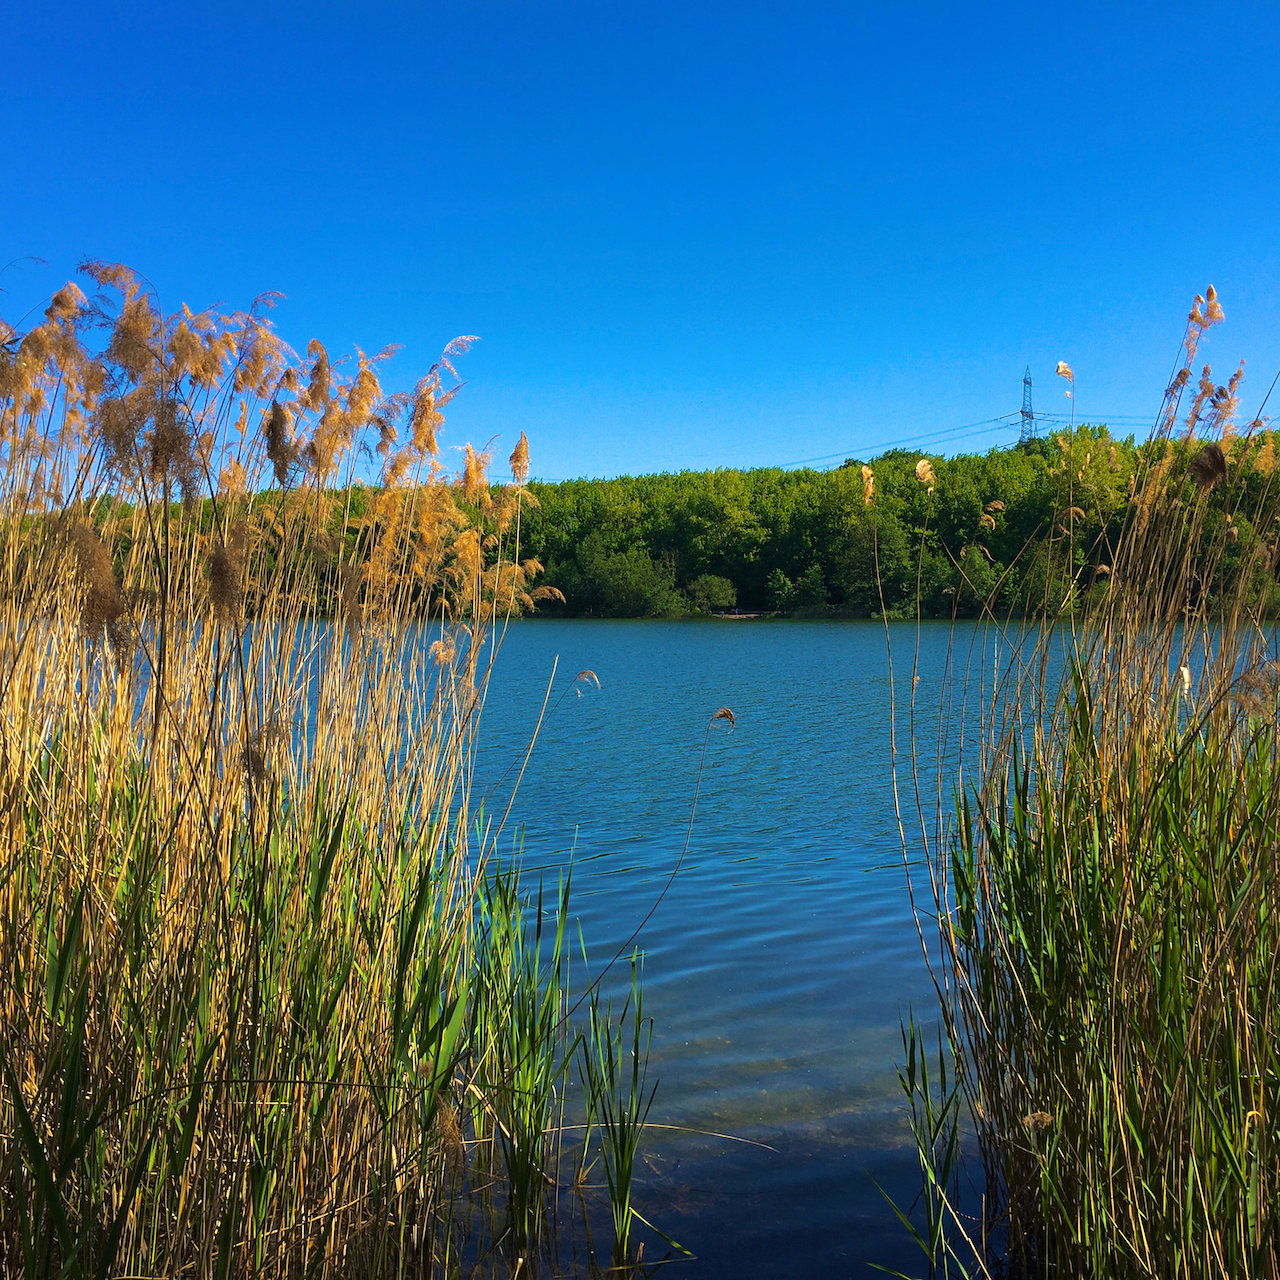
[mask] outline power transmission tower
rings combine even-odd
[[[1032,382],[1029,366],[1026,367],[1023,380],[1023,398],[1022,407],[1020,412],[1022,420],[1019,443],[1022,444],[1036,437],[1036,429],[1035,418],[1032,406]]]

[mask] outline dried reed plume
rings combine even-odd
[[[77,566],[80,591],[79,619],[89,634],[96,635],[106,631],[110,636],[117,629],[125,612],[125,605],[108,550],[96,532],[86,524],[78,523],[70,530]]]
[[[516,483],[523,484],[527,480],[529,472],[529,449],[527,435],[522,430],[518,442],[509,459],[509,465]]]
[[[267,458],[272,464],[276,483],[283,487],[288,480],[290,468],[294,461],[295,452],[289,439],[289,413],[285,406],[274,400],[264,415],[263,430]]]
[[[491,495],[484,456],[468,447],[464,476],[449,478],[434,460],[462,338],[408,397],[382,395],[378,354],[345,366],[314,341],[299,360],[264,319],[268,296],[248,311],[164,314],[133,271],[96,261],[84,268],[103,296],[66,286],[25,334],[0,325],[0,741],[0,969],[0,1269],[6,1276],[395,1277],[456,1271],[461,1248],[484,1252],[518,1236],[505,1214],[524,1186],[535,1187],[519,1248],[537,1254],[554,1120],[548,1102],[507,1145],[526,1057],[510,1052],[514,1000],[551,1009],[541,1057],[568,1053],[561,970],[517,960],[535,946],[518,880],[493,860],[502,826],[476,831],[468,788],[492,645],[507,618],[533,606],[539,564],[519,551],[520,484]],[[376,456],[375,485],[333,487]],[[528,467],[523,435],[512,466]]]
[[[363,629],[364,615],[360,594],[365,571],[359,567],[348,566],[343,574],[341,594],[341,615],[347,635],[353,639],[358,639]]]
[[[216,615],[233,624],[239,619],[243,597],[242,581],[244,570],[247,524],[243,521],[238,521],[226,541],[216,543],[209,557],[209,596]]]
[[[1189,469],[1196,484],[1203,489],[1211,488],[1227,477],[1227,462],[1222,447],[1216,443],[1208,443],[1190,460]]]

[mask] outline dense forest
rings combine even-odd
[[[426,486],[351,484],[321,494],[311,483],[276,485],[254,496],[173,506],[173,520],[192,512],[213,546],[219,523],[231,529],[224,556],[244,580],[236,590],[246,614],[263,610],[248,547],[271,565],[283,557],[315,593],[311,609],[320,616],[376,616],[387,585],[405,575],[420,611],[455,613],[470,581],[502,611],[564,617],[669,618],[734,611],[805,617],[935,617],[1057,612],[1105,585],[1125,520],[1144,517],[1144,475],[1174,502],[1159,518],[1185,526],[1202,521],[1218,552],[1196,571],[1210,598],[1242,553],[1263,540],[1280,566],[1274,529],[1254,529],[1239,507],[1257,497],[1276,467],[1275,432],[1260,428],[1207,446],[1197,439],[1116,440],[1104,426],[1087,425],[1006,448],[942,459],[899,448],[866,462],[853,458],[834,470],[728,469],[552,483],[487,484],[479,454],[456,479],[439,469]],[[129,512],[128,504],[98,502],[93,521],[100,531]],[[1273,575],[1256,585],[1266,611],[1280,614],[1280,586]],[[490,531],[474,545],[455,535],[457,522],[475,519]],[[430,548],[441,564],[424,577],[420,564]],[[111,536],[126,551],[130,534],[121,527]]]
[[[1145,451],[1182,452],[1184,444],[1113,439],[1105,426],[1084,426],[982,454],[926,459],[916,451],[894,450],[866,463],[854,458],[832,471],[722,470],[529,485],[539,505],[523,514],[522,552],[543,562],[545,583],[560,589],[566,600],[540,603],[539,613],[611,617],[674,616],[731,609],[839,616],[914,615],[917,597],[926,615],[974,614],[988,604],[1000,611],[1062,601],[1108,574],[1111,548],[1129,510],[1134,478]],[[1274,448],[1270,431],[1228,445],[1232,465],[1261,478],[1271,473]],[[1218,495],[1211,494],[1209,519],[1231,525]],[[1232,542],[1248,530],[1233,527]]]

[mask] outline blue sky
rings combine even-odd
[[[1221,376],[1246,357],[1245,408],[1251,414],[1280,366],[1280,252],[1277,245],[1279,9],[1274,6],[802,4],[247,4],[6,5],[3,51],[8,104],[0,210],[0,263],[13,261],[0,278],[0,312],[12,320],[53,291],[85,255],[127,261],[154,283],[165,306],[242,305],[271,288],[287,295],[274,319],[295,347],[318,335],[334,351],[402,342],[386,381],[408,385],[456,333],[482,336],[461,370],[470,383],[451,407],[447,441],[497,439],[499,457],[527,430],[535,475],[547,478],[721,466],[820,464],[902,443],[940,452],[1009,442],[1016,426],[962,427],[1018,410],[1023,366],[1031,364],[1038,410],[1066,409],[1055,361],[1075,366],[1079,416],[1139,429],[1154,416],[1192,295],[1214,282],[1228,316],[1203,350]]]

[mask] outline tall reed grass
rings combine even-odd
[[[539,565],[518,555],[529,453],[523,435],[511,461],[515,483],[496,489],[470,445],[457,476],[444,470],[437,437],[468,339],[458,339],[409,395],[384,395],[375,356],[335,362],[318,342],[298,358],[269,326],[262,302],[246,313],[161,313],[153,292],[123,266],[88,263],[95,298],[69,283],[26,331],[0,325],[0,1137],[0,1272],[28,1277],[418,1275],[532,1267],[557,1175],[551,1149],[578,1040],[568,1032],[561,950],[567,895],[548,914],[557,943],[548,961],[543,920],[495,856],[512,834],[471,802],[473,748],[496,642],[506,618],[534,604]],[[354,510],[349,481],[377,470],[367,508]]]
[[[1274,1277],[1280,1274],[1280,1025],[1277,1014],[1280,925],[1280,668],[1270,611],[1280,557],[1270,436],[1260,419],[1236,431],[1239,371],[1223,386],[1193,372],[1201,337],[1223,314],[1212,290],[1191,309],[1182,355],[1142,461],[1119,544],[1079,547],[1068,510],[1084,500],[1065,474],[1058,552],[1076,566],[1077,591],[1065,609],[1043,611],[1034,626],[997,628],[1012,660],[984,699],[980,743],[965,761],[956,810],[929,833],[920,918],[955,1058],[955,1084],[940,1095],[914,1073],[904,1083],[922,1115],[945,1115],[951,1099],[963,1099],[981,1158],[983,1196],[957,1201],[953,1140],[919,1124],[931,1225],[946,1222],[926,1243],[938,1271],[1105,1277]],[[958,1112],[949,1123],[952,1136],[966,1127]]]

